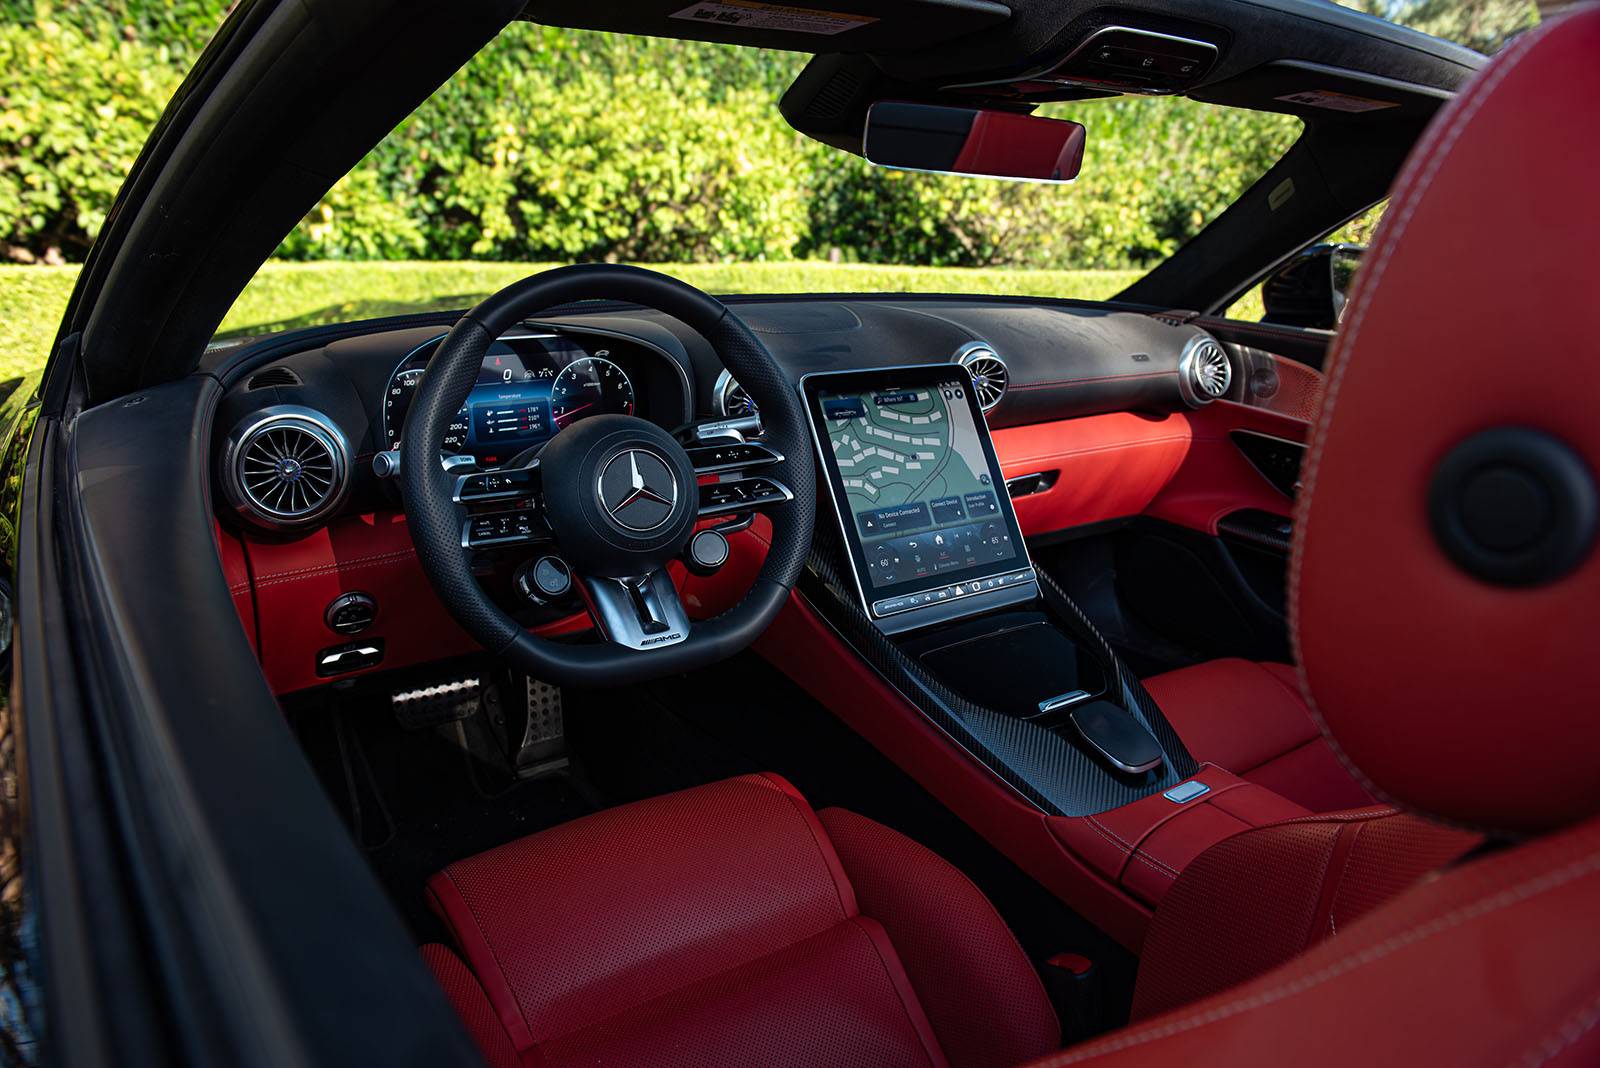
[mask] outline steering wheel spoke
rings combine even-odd
[[[464,549],[478,549],[501,548],[548,543],[551,539],[551,532],[535,510],[528,508],[469,515],[463,522],[461,544]]]
[[[453,503],[469,505],[497,502],[535,496],[542,488],[540,461],[536,458],[525,466],[514,468],[503,468],[485,472],[472,472],[459,475],[456,479],[452,494]]]
[[[795,495],[786,485],[769,476],[748,476],[708,483],[700,486],[698,517],[702,519],[776,508],[794,500]]]
[[[695,445],[686,449],[697,476],[720,475],[774,466],[783,463],[785,456],[762,441],[730,441],[721,443]]]
[[[670,576],[665,569],[658,569],[642,576],[625,578],[609,578],[584,575],[581,580],[585,596],[602,633],[610,642],[628,649],[643,651],[679,644],[689,638],[690,622]]]

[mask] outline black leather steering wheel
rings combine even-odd
[[[718,300],[665,274],[619,265],[582,265],[556,269],[519,281],[488,298],[461,318],[432,355],[405,420],[400,478],[408,523],[423,569],[449,612],[487,649],[536,678],[562,685],[620,684],[698,668],[727,658],[753,642],[779,612],[809,552],[815,514],[815,471],[806,419],[797,392],[762,343]],[[438,461],[448,425],[465,403],[486,353],[498,336],[544,309],[586,299],[623,300],[669,314],[702,335],[759,407],[769,456],[759,475],[772,493],[753,494],[751,509],[769,514],[772,542],[759,576],[741,602],[711,620],[690,624],[664,565],[684,552],[701,512],[698,476],[688,451],[665,431],[642,418],[602,414],[577,422],[551,439],[528,470],[543,489],[536,512],[571,568],[605,642],[555,642],[530,634],[487,595],[473,576],[460,489],[464,476]]]

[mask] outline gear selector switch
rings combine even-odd
[[[1149,731],[1124,709],[1106,700],[1097,700],[1076,706],[1070,714],[1070,720],[1080,735],[1098,755],[1119,771],[1130,773],[1144,773],[1159,767],[1163,760],[1162,750]]]

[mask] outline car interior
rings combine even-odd
[[[1575,952],[1600,876],[1592,689],[1583,681],[1600,573],[1593,554],[1600,433],[1584,391],[1503,366],[1510,352],[1592,350],[1595,139],[1570,136],[1600,100],[1600,13],[1586,8],[1525,35],[1494,60],[1318,0],[1087,3],[897,0],[818,11],[751,3],[535,1],[516,13],[542,23],[815,53],[780,108],[796,131],[858,155],[878,125],[933,116],[879,101],[1015,117],[1046,103],[1084,101],[1080,128],[1040,156],[1047,176],[1093,167],[1095,98],[1162,93],[1298,117],[1304,132],[1278,163],[1192,241],[1112,301],[889,293],[711,297],[662,273],[610,263],[563,267],[516,283],[472,307],[209,342],[217,321],[129,278],[126,302],[97,308],[84,345],[125,332],[140,345],[89,372],[81,416],[76,474],[99,557],[106,609],[147,643],[206,641],[163,687],[190,681],[213,744],[234,749],[207,776],[279,776],[283,823],[323,823],[298,849],[330,874],[292,891],[348,956],[375,930],[417,961],[414,1007],[451,1010],[488,1064],[1064,1064],[1086,1059],[1334,1062],[1321,1036],[1342,1029],[1339,1061],[1579,1063],[1596,1052],[1596,954]],[[1390,208],[1335,324],[1226,319],[1227,304],[1384,196]],[[252,221],[208,248],[185,293],[236,292],[264,235],[350,148],[326,149],[345,104],[286,139],[306,164],[235,189]],[[341,895],[371,880],[398,919],[370,929]],[[998,118],[958,168],[994,174],[1009,134]],[[276,709],[290,745],[243,724],[262,699]],[[1487,239],[1459,222],[1485,209],[1506,216]],[[400,31],[371,61],[425,50]],[[445,66],[468,48],[476,23],[440,45]],[[373,952],[370,966],[409,976],[400,952]],[[1268,311],[1305,296],[1289,275]],[[384,1005],[323,1007],[377,1021]],[[162,459],[136,471],[122,460],[135,447]],[[200,340],[198,366],[166,374]],[[1586,218],[1551,226],[1554,203]]]

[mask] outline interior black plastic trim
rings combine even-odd
[[[824,527],[815,539],[802,588],[810,604],[860,658],[958,746],[984,765],[995,777],[1041,811],[1049,815],[1080,816],[1107,811],[1179,783],[1199,767],[1157,705],[1085,615],[1042,569],[1037,571],[1044,602],[1075,638],[1085,642],[1105,664],[1115,665],[1109,695],[1155,737],[1167,759],[1158,770],[1135,776],[1114,773],[1074,742],[1041,725],[976,705],[952,691],[874,626],[860,606],[844,573],[838,537]]]
[[[209,422],[221,392],[213,378],[193,376],[85,411],[74,426],[72,486],[65,497],[78,522],[79,584],[94,616],[77,640],[105,698],[103,752],[130,835],[126,850],[144,869],[138,880],[150,946],[170,992],[192,1002],[174,1027],[211,1030],[233,1064],[482,1063],[312,774],[265,681],[233,607],[217,554],[209,496]]]

